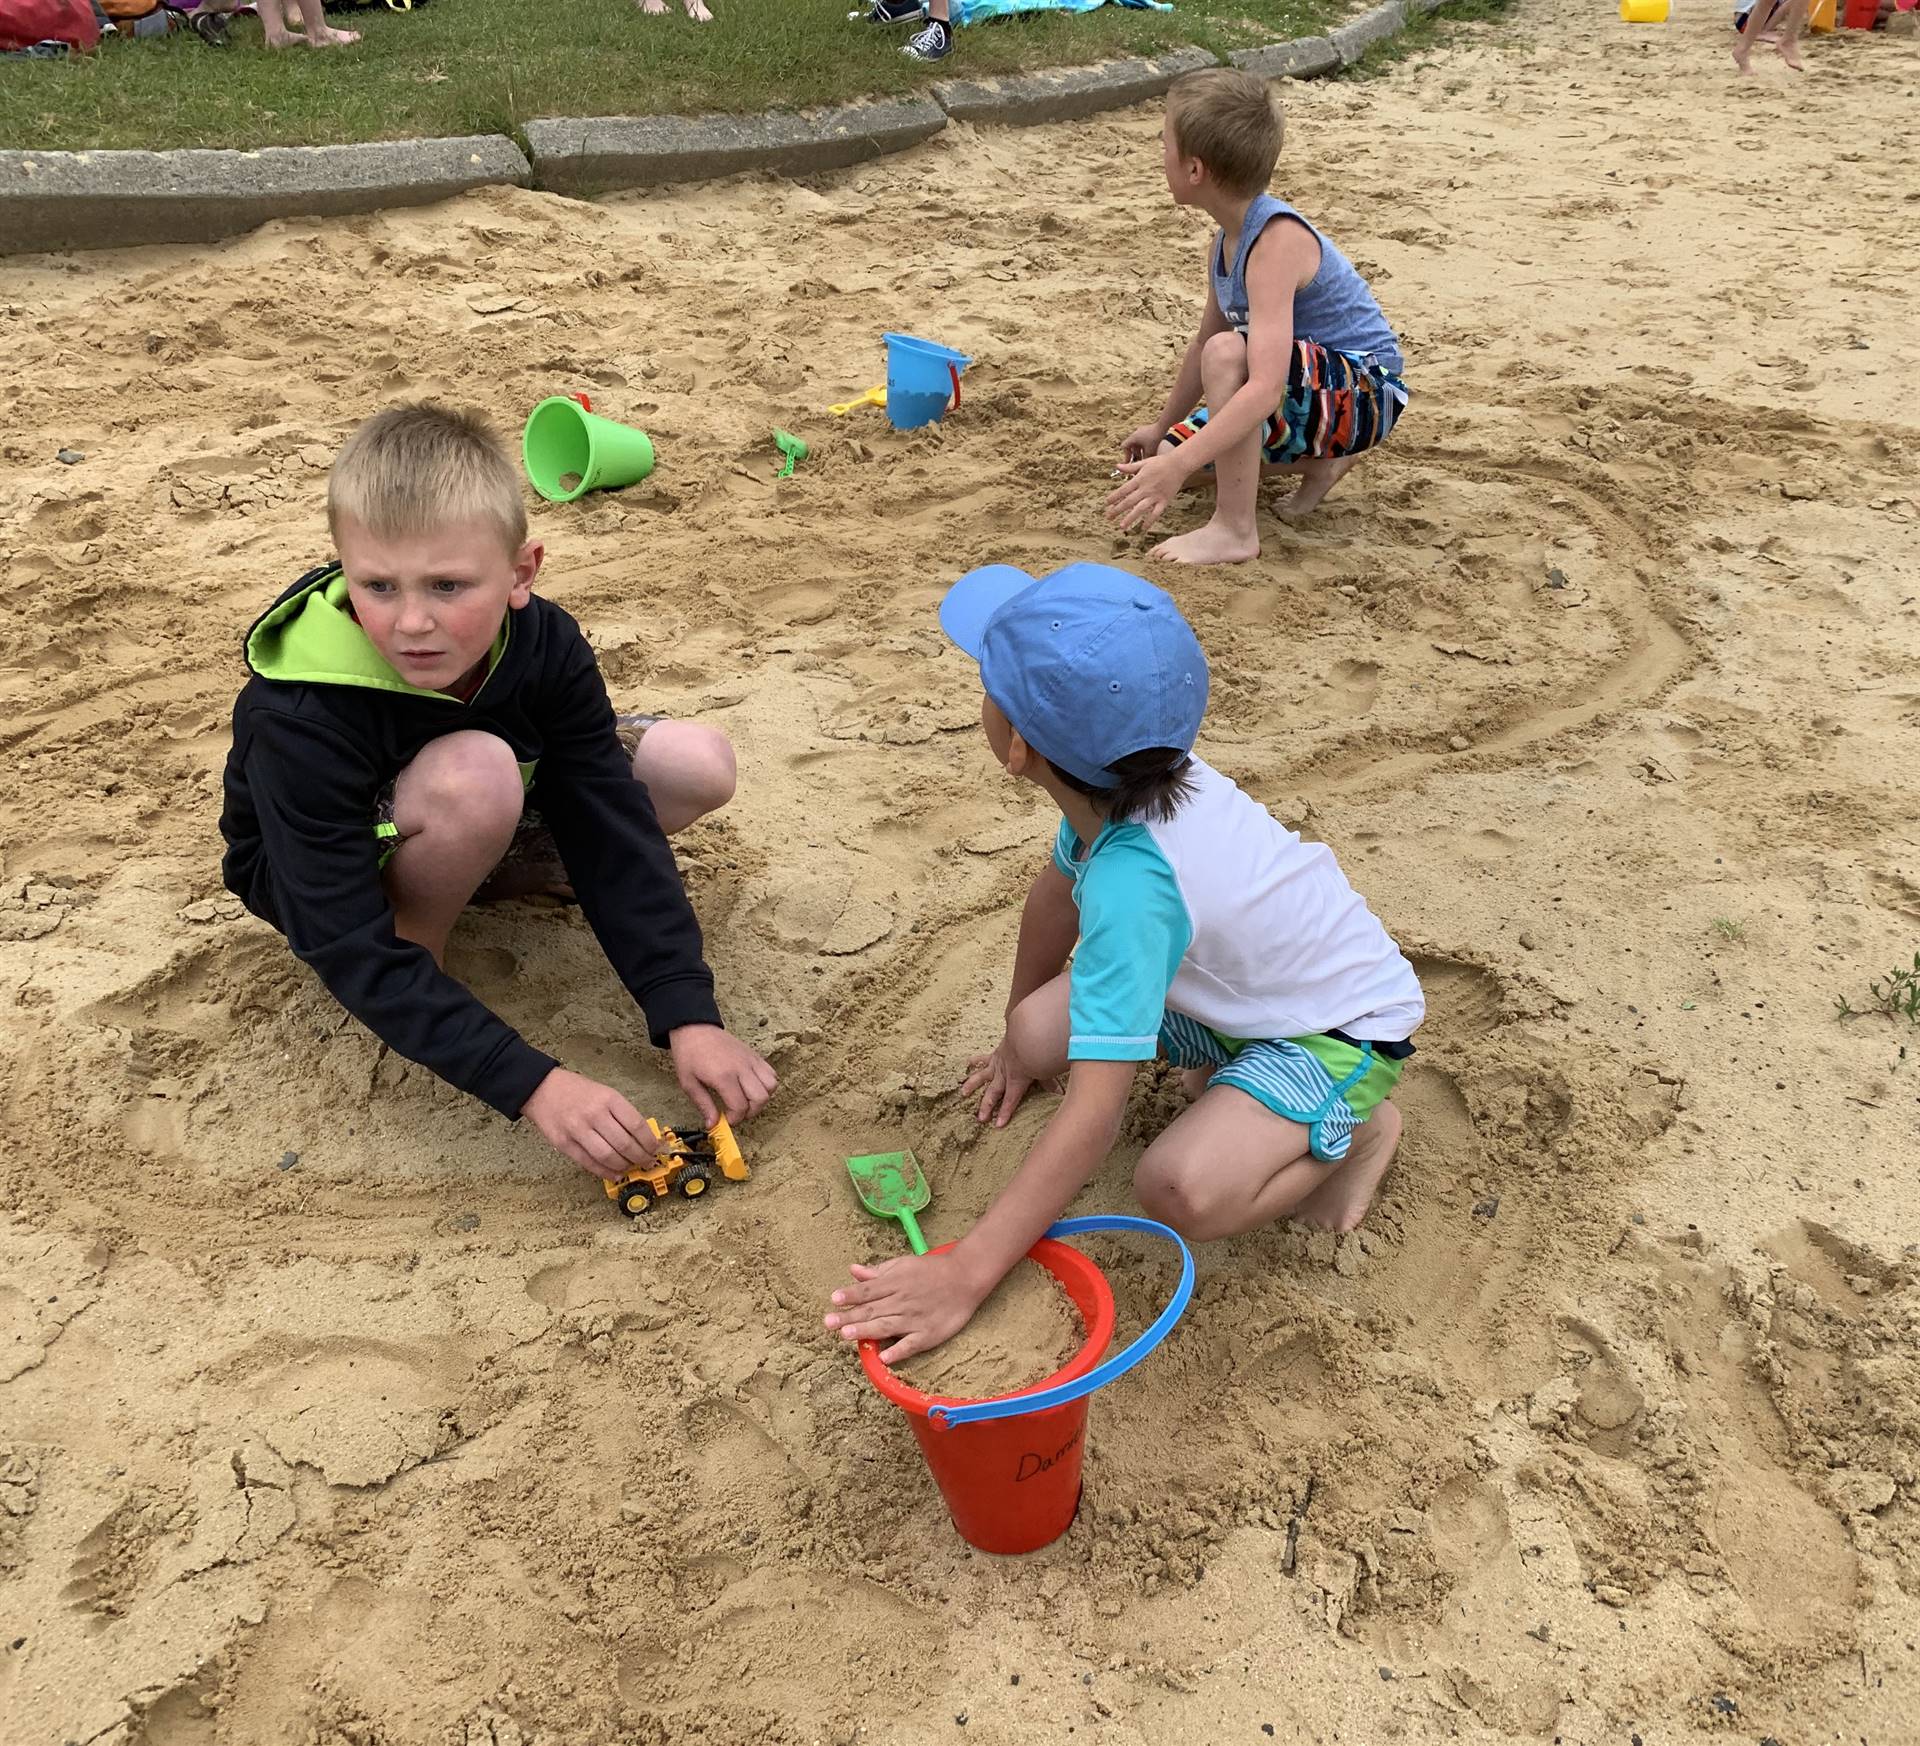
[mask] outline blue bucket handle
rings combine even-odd
[[[1192,1254],[1176,1230],[1157,1221],[1130,1215],[1095,1215],[1062,1220],[1052,1225],[1044,1235],[1054,1239],[1090,1232],[1130,1231],[1166,1238],[1179,1249],[1182,1273],[1168,1303],[1157,1318],[1131,1345],[1074,1381],[1039,1391],[964,1404],[934,1405],[927,1408],[929,1421],[939,1429],[1039,1412],[1083,1398],[1110,1383],[1145,1359],[1169,1334],[1189,1304],[1194,1289],[1195,1271]]]

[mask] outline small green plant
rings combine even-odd
[[[1745,923],[1727,916],[1713,919],[1712,928],[1724,938],[1732,942],[1743,942],[1746,937]]]
[[[1880,1015],[1893,1020],[1904,1018],[1913,1026],[1920,1027],[1920,952],[1915,952],[1910,968],[1895,967],[1869,983],[1870,1005],[1855,1008],[1844,993],[1836,998],[1837,1016],[1842,1021],[1862,1016]]]

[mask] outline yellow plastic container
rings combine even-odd
[[[1836,27],[1837,0],[1816,0],[1808,19],[1808,26],[1811,31],[1825,33],[1834,31]]]
[[[1670,12],[1670,0],[1620,0],[1620,18],[1627,23],[1663,23],[1668,20]]]

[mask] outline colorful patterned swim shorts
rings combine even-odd
[[[1296,339],[1285,404],[1266,420],[1262,451],[1265,464],[1278,465],[1359,454],[1386,441],[1405,407],[1408,392],[1401,377],[1369,358],[1329,349],[1312,340]],[[1169,430],[1167,440],[1175,445],[1191,439],[1210,417],[1204,406]]]
[[[1207,1088],[1224,1085],[1238,1089],[1275,1114],[1307,1127],[1312,1157],[1333,1163],[1346,1157],[1354,1131],[1395,1088],[1404,1062],[1376,1052],[1374,1044],[1325,1035],[1279,1040],[1242,1042],[1225,1038],[1187,1015],[1166,1010],[1159,1034],[1159,1052],[1179,1068],[1215,1067]]]

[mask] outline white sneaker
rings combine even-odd
[[[930,20],[925,28],[914,35],[902,51],[908,57],[927,63],[941,61],[953,51],[953,33],[948,20]]]

